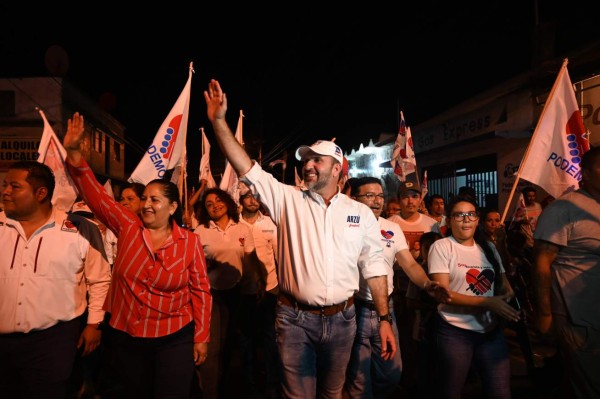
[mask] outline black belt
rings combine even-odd
[[[357,298],[355,298],[355,303],[357,307],[362,307],[370,309],[368,310],[374,311],[376,310],[375,303],[372,301],[368,301]],[[388,296],[388,304],[391,298],[391,296],[392,295]]]
[[[280,291],[278,299],[282,304],[307,312],[324,316],[330,316],[340,312],[350,307],[354,304],[354,297],[351,297],[347,300],[341,303],[333,305],[327,306],[320,306],[310,305],[298,302],[291,295],[284,293]]]

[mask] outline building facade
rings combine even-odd
[[[545,64],[544,72],[534,70],[509,80],[422,123],[411,128],[420,179],[426,169],[428,178],[428,192],[442,195],[447,199],[456,194],[461,186],[474,187],[480,206],[499,209],[501,213],[508,204],[511,213],[515,202],[515,195],[511,196],[511,192],[519,193],[520,188],[532,184],[520,178],[515,188],[516,175],[563,60],[557,59]],[[590,142],[592,146],[600,146],[600,56],[600,45],[594,45],[569,57],[568,69],[580,107],[584,124],[590,132]],[[395,178],[389,165],[396,135],[382,135],[378,141],[349,154],[350,176],[355,177],[369,175],[380,177],[386,184],[387,197],[396,196]],[[543,201],[548,194],[538,187],[538,201]],[[387,168],[374,167],[379,160]]]
[[[38,149],[44,126],[38,109],[43,110],[45,115],[57,136],[61,139],[65,133],[68,120],[76,110],[84,115],[86,121],[87,145],[85,151],[86,158],[101,182],[111,178],[111,182],[125,182],[125,151],[124,126],[100,108],[82,92],[72,85],[65,78],[55,77],[33,77],[31,78],[8,78],[0,79],[0,180],[2,180],[10,163],[20,160],[36,160],[38,156]]]

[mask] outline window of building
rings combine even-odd
[[[458,193],[459,189],[464,186],[470,187],[475,190],[477,203],[481,207],[498,208],[498,189],[497,162],[495,153],[484,156],[468,159],[428,168],[428,192],[431,194],[439,194],[448,200],[454,195]]]
[[[11,90],[0,90],[0,117],[15,117],[15,92]]]
[[[99,153],[103,153],[103,148],[104,136],[103,132],[95,128],[92,132],[92,136],[93,150],[94,150]]]
[[[121,161],[121,146],[119,142],[113,140],[113,147],[114,159],[119,162]]]

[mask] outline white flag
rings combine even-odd
[[[416,161],[410,128],[406,126],[406,123],[402,111],[400,113],[401,118],[399,130],[394,147],[391,162],[394,173],[402,183],[405,181],[407,175],[416,172]]]
[[[552,196],[556,198],[579,187],[578,183],[581,179],[580,163],[582,156],[589,148],[589,131],[584,127],[581,115],[567,68],[568,59],[565,59],[551,92],[547,100],[519,170],[519,176],[541,187]]]
[[[202,154],[200,162],[199,175],[199,180],[203,179],[207,181],[206,188],[211,188],[216,187],[216,183],[212,174],[210,164],[210,152],[211,146],[206,136],[203,128],[201,128],[202,136]]]
[[[38,150],[38,162],[42,163],[51,168],[54,173],[55,179],[55,188],[51,203],[58,209],[64,211],[69,211],[77,198],[77,194],[73,183],[70,176],[66,171],[65,158],[66,160],[66,151],[47,120],[43,111],[39,110],[44,123],[44,128]]]
[[[416,172],[416,160],[413,143],[411,130],[410,127],[407,127],[406,136],[406,140],[405,151],[403,156],[404,162],[405,175],[411,174]]]
[[[110,197],[114,199],[115,198],[114,193],[112,187],[111,179],[109,179],[105,182],[104,187],[104,188],[107,193]]]
[[[424,199],[426,196],[428,192],[428,181],[427,170],[424,171],[422,182],[421,185],[421,199]]]
[[[232,197],[236,203],[239,203],[239,183],[237,174],[231,165],[227,160],[226,162],[225,169],[218,188],[228,192]],[[240,110],[240,114],[236,131],[235,137],[239,143],[243,146],[243,118],[244,116],[242,110]]]
[[[510,222],[509,229],[512,228],[514,222],[519,222],[525,219],[527,219],[527,207],[525,203],[524,197],[522,191],[519,195],[518,199],[518,203],[516,204],[514,212]]]
[[[189,76],[186,84],[178,99],[156,134],[154,140],[146,152],[138,165],[128,180],[130,182],[138,182],[144,185],[154,179],[165,177],[166,172],[174,169],[182,164],[184,156],[185,142],[187,131],[188,117],[192,75],[194,71],[190,62]]]

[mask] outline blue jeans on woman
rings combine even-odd
[[[491,331],[484,333],[476,332],[456,327],[448,323],[437,314],[437,337],[439,398],[456,398],[460,396],[471,367],[475,369],[480,377],[486,398],[511,398],[509,353],[505,335],[502,328],[498,326]]]
[[[276,309],[276,325],[277,343],[283,368],[283,378],[282,385],[284,397],[301,399],[322,398],[341,398],[345,375],[356,331],[356,314],[355,307],[351,306],[330,316],[324,316],[297,309],[293,307],[285,305],[278,301]]]

